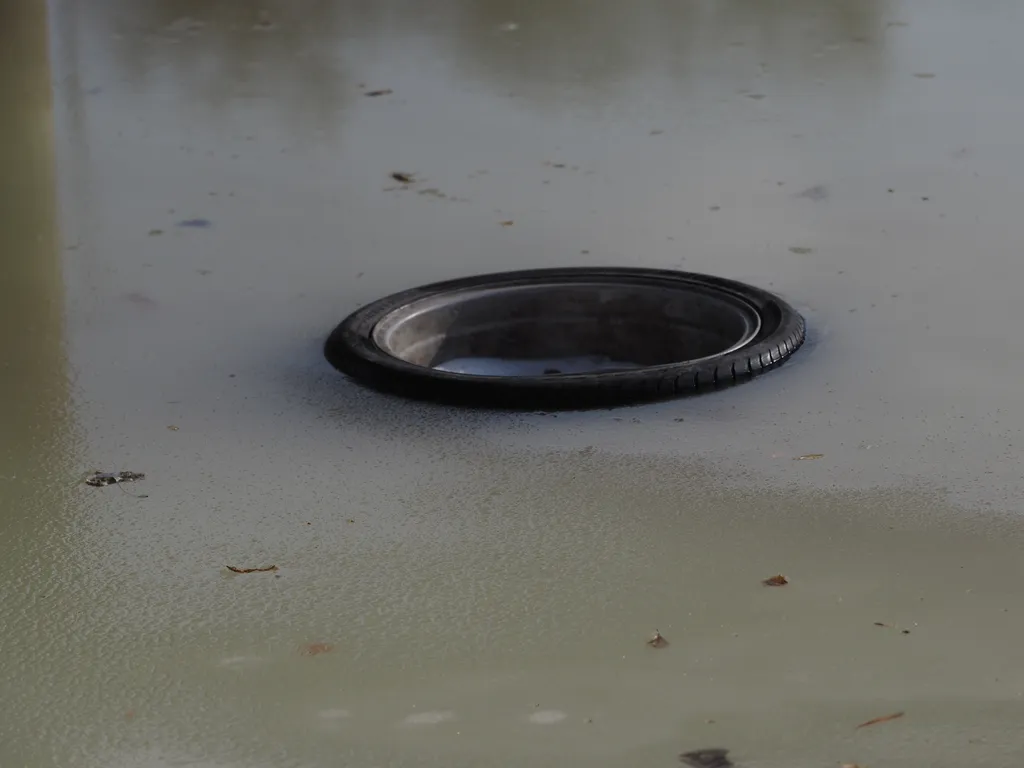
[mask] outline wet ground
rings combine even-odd
[[[109,0],[2,4],[0,42],[12,61],[0,74],[2,357],[0,364],[0,610],[0,765],[37,768],[677,765],[679,752],[721,746],[746,768],[975,766],[1020,764],[1024,674],[1019,455],[1024,342],[1017,331],[1024,162],[1019,3],[856,0],[603,3],[475,0],[267,3]],[[334,324],[362,302],[424,282],[505,268],[618,263],[711,272],[775,289],[807,314],[813,337],[792,363],[749,385],[692,400],[614,411],[553,416],[470,413],[393,400],[358,388],[324,363],[319,346]],[[140,482],[95,489],[79,481],[92,470],[145,472]],[[857,724],[900,711],[904,717],[858,729]],[[764,588],[760,580],[781,572],[790,584]],[[279,570],[234,575],[226,566]],[[670,645],[645,645],[656,628]]]

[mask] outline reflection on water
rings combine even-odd
[[[594,355],[593,356],[517,359],[474,357],[455,358],[433,366],[437,370],[484,376],[501,376],[505,377],[574,374],[628,370],[643,367],[639,364],[626,361],[616,361],[606,356]]]
[[[419,50],[425,67],[448,64],[458,76],[501,89],[523,89],[515,94],[541,106],[577,101],[601,108],[622,89],[644,89],[643,77],[669,77],[679,81],[723,67],[750,66],[760,77],[774,70],[803,69],[817,76],[848,70],[859,77],[875,77],[882,71],[876,61],[882,54],[887,0],[778,0],[770,3],[734,0],[710,4],[693,0],[644,0],[630,3],[550,2],[543,0],[438,0],[429,4],[411,0],[329,2],[276,0],[255,4],[238,0],[205,3],[198,0],[100,0],[84,15],[74,2],[67,4],[65,14],[82,15],[75,28],[111,53],[120,74],[139,88],[165,88],[172,82],[201,103],[222,107],[234,101],[273,98],[275,109],[285,114],[299,110],[326,126],[360,82],[357,56],[375,53],[376,40],[403,38],[411,50]]]
[[[62,317],[63,289],[56,233],[52,120],[44,2],[24,1],[0,4],[0,45],[8,62],[0,71],[0,150],[4,172],[0,176],[0,278],[4,293],[0,306],[0,410],[3,414],[1,437],[5,458],[28,470],[22,452],[27,445],[41,446],[39,428],[50,429],[52,416],[61,413],[65,395]]]
[[[888,0],[842,0],[826,3],[808,0],[702,2],[658,0],[630,3],[593,3],[582,0],[553,4],[542,0],[506,0],[502,2],[458,2],[457,24],[449,43],[456,51],[459,72],[497,84],[527,89],[521,95],[548,104],[566,100],[566,85],[570,100],[601,108],[625,90],[646,88],[640,77],[668,77],[680,83],[726,69],[747,66],[760,77],[776,70],[790,71],[802,69],[816,76],[848,70],[859,77],[877,77],[882,71],[876,60],[884,51],[878,43]],[[845,55],[824,57],[826,49],[846,49]]]
[[[0,72],[0,165],[4,170],[0,177],[0,284],[3,288],[0,313],[0,484],[4,491],[62,472],[67,412],[67,379],[64,368],[63,287],[56,220],[55,175],[45,5],[42,1],[21,0],[0,5],[0,44],[7,62]]]
[[[355,85],[346,78],[343,59],[334,48],[339,34],[363,16],[342,3],[326,2],[291,3],[280,0],[258,4],[243,1],[205,2],[198,0],[135,2],[131,0],[101,0],[86,7],[77,2],[57,2],[62,20],[71,35],[80,37],[81,55],[102,58],[108,55],[116,65],[114,77],[123,78],[140,92],[173,93],[179,90],[196,105],[221,110],[232,105],[273,101],[274,110],[291,125],[329,124],[332,115],[344,104],[347,91]],[[100,93],[110,83],[85,84]]]
[[[5,63],[0,68],[0,238],[0,448],[0,557],[5,571],[0,599],[0,762],[5,765],[45,765],[49,747],[42,739],[25,737],[39,729],[28,726],[17,714],[35,706],[43,692],[53,686],[51,649],[74,619],[74,546],[67,533],[73,511],[68,498],[74,491],[73,440],[64,344],[64,290],[58,242],[54,180],[55,170],[45,1],[13,0],[0,4],[0,49]]]

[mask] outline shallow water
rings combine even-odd
[[[0,4],[0,45],[15,62],[1,72],[0,149],[4,153],[0,399],[0,552],[8,574],[0,595],[0,763],[3,767],[671,765],[682,751],[723,745],[746,768],[835,765],[1007,767],[1024,757],[1015,729],[1024,705],[1020,440],[1024,344],[1015,330],[1024,172],[1018,4],[857,1],[560,3],[469,0],[304,3],[92,2]],[[614,411],[541,416],[464,412],[395,400],[357,388],[322,360],[322,339],[351,309],[395,290],[477,272],[584,263],[686,268],[749,281],[781,293],[808,317],[812,338],[788,365],[753,383],[700,398]],[[123,490],[82,486],[88,470],[146,472]],[[857,730],[868,719],[903,711],[903,718]],[[759,583],[780,572],[791,580],[783,589]],[[225,565],[278,571],[234,575]],[[671,644],[646,647],[656,628]]]

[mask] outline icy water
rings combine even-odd
[[[4,160],[0,236],[0,559],[0,764],[1,768],[677,766],[679,752],[722,746],[741,768],[1013,766],[1024,760],[1024,628],[1020,458],[1024,341],[1018,332],[1024,113],[1018,94],[1024,6],[1007,1],[560,2],[476,0],[246,3],[173,0],[20,1],[0,4],[0,150]],[[790,364],[753,383],[697,399],[612,411],[554,415],[476,413],[409,403],[361,390],[322,360],[322,340],[348,311],[395,290],[485,271],[586,264],[673,267],[745,280],[777,291],[807,315],[812,339]],[[82,485],[92,470],[145,472],[123,488]],[[647,647],[656,629],[670,644]]]

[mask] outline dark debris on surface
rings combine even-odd
[[[669,643],[665,637],[656,629],[647,642],[647,645],[655,649],[659,649],[667,647]]]
[[[110,472],[94,471],[89,477],[84,480],[85,484],[94,487],[104,487],[121,483],[141,480],[145,478],[144,473],[125,470],[118,472]]]
[[[263,572],[275,572],[279,570],[277,565],[272,565],[263,567],[243,568],[227,565],[226,568],[235,573],[243,574]]]
[[[727,757],[729,750],[720,748],[708,748],[684,753],[679,755],[679,759],[681,763],[692,768],[732,768],[734,765]]]

